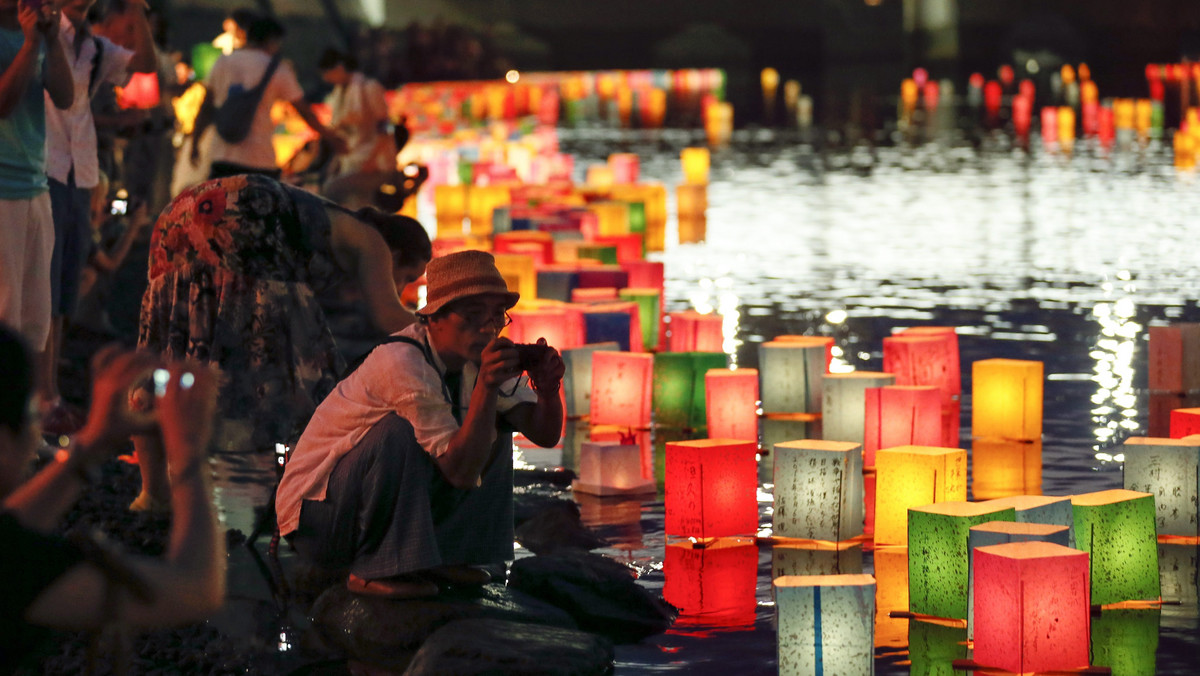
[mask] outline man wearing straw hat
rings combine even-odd
[[[427,304],[417,313],[420,320],[375,349],[318,407],[288,462],[276,498],[280,530],[306,558],[325,567],[349,567],[347,587],[355,593],[396,598],[436,596],[439,584],[480,585],[490,580],[488,572],[478,567],[510,560],[513,546],[512,430],[547,448],[558,443],[564,417],[558,392],[565,368],[558,353],[541,342],[541,348],[518,347],[498,334],[510,322],[507,312],[520,297],[509,290],[489,253],[465,250],[432,260],[427,267]]]

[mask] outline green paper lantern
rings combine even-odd
[[[589,244],[580,246],[577,249],[578,258],[596,260],[603,264],[616,265],[618,262],[617,251],[617,247],[610,245]]]
[[[910,609],[914,612],[939,617],[965,620],[968,615],[969,534],[971,527],[991,521],[1015,521],[1015,510],[1011,508],[997,509],[984,503],[954,502],[942,502],[908,509],[908,539],[910,551],[915,555],[909,557],[909,587]]]
[[[956,676],[952,661],[968,657],[966,629],[958,623],[944,623],[913,619],[909,623],[909,656],[911,660],[910,676]]]
[[[1161,609],[1155,608],[1138,609],[1120,608],[1105,610],[1097,616],[1093,616],[1091,623],[1091,662],[1093,666],[1110,667],[1113,675],[1128,676],[1153,676],[1156,672],[1156,653],[1159,641],[1159,629]]]
[[[221,49],[209,43],[198,43],[192,47],[191,63],[194,75],[196,81],[204,81],[208,75],[216,61],[222,54]]]
[[[705,375],[709,369],[727,368],[727,356],[723,353],[685,352],[671,353],[655,354],[654,361],[652,403],[656,425],[660,427],[702,429],[706,428],[707,420],[705,393]]]
[[[644,202],[628,202],[629,208],[629,231],[632,233],[644,234],[646,231],[646,211]]]
[[[621,300],[633,302],[637,304],[643,339],[643,348],[649,351],[657,348],[660,322],[659,313],[661,304],[659,290],[650,288],[624,288],[618,290],[618,296]]]
[[[1151,494],[1119,489],[1072,496],[1077,549],[1090,553],[1091,604],[1100,605],[1132,600],[1159,599],[1160,591],[1154,498]]]

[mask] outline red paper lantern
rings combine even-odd
[[[118,100],[119,106],[124,109],[148,109],[156,107],[160,101],[160,93],[157,73],[134,73],[126,87],[120,88]]]
[[[998,114],[1002,101],[1002,89],[999,83],[995,81],[988,81],[984,86],[984,99],[985,107],[989,116],[994,116]]]
[[[1023,95],[1016,95],[1012,101],[1012,117],[1014,126],[1014,130],[1018,136],[1027,136],[1030,130],[1032,114],[1032,99]]]
[[[703,314],[694,311],[668,312],[669,323],[668,328],[668,352],[723,352],[724,337],[723,332],[724,317],[718,314]]]
[[[866,467],[875,467],[875,453],[880,449],[909,445],[940,447],[943,436],[939,388],[924,386],[901,386],[897,385],[878,388],[866,388],[865,393],[866,412],[864,436],[864,463]]]
[[[705,375],[706,393],[707,429],[709,437],[758,441],[758,421],[757,410],[759,395],[758,370],[742,368],[734,371],[726,369],[710,369]]]
[[[516,231],[495,234],[493,241],[493,253],[510,253],[531,255],[537,268],[554,262],[554,244],[553,237],[548,233],[537,231]]]
[[[961,394],[961,371],[957,335],[953,327],[911,327],[898,334],[883,339],[883,372],[896,374],[896,385],[932,386],[940,388],[943,404],[948,405]]]
[[[508,311],[513,323],[508,327],[506,335],[515,343],[534,343],[540,338],[545,338],[548,344],[560,351],[580,347],[583,343],[582,327],[576,322],[571,321],[570,313],[565,307],[522,310],[515,309]]]
[[[1200,389],[1200,323],[1179,323],[1166,326],[1149,326],[1149,390],[1159,392],[1183,392]]]
[[[1181,439],[1188,436],[1200,434],[1200,408],[1178,408],[1170,412],[1170,438],[1175,439]]]
[[[652,395],[653,355],[624,352],[597,351],[592,356],[592,376],[591,421],[595,424],[610,424],[633,428],[648,428],[650,424]]]
[[[690,542],[675,542],[666,544],[663,568],[664,580],[663,599],[680,610],[676,624],[682,626],[695,625],[726,628],[742,627],[751,628],[755,620],[756,603],[755,590],[757,579],[758,549],[753,540],[748,538],[723,538],[703,547],[696,547]]]
[[[1056,106],[1044,106],[1041,111],[1041,130],[1043,141],[1047,143],[1051,143],[1058,140],[1058,125],[1057,120],[1058,114],[1058,110]]]
[[[1011,65],[1005,64],[998,69],[998,76],[1000,80],[1006,87],[1011,85],[1013,83],[1015,76],[1015,72]]]
[[[1045,542],[1018,542],[977,548],[974,560],[974,660],[980,664],[1019,673],[1069,670],[1087,666],[1089,659],[1090,607],[1088,553]]]
[[[668,535],[698,538],[722,537],[755,534],[758,530],[757,485],[757,442],[722,439],[703,439],[667,443],[665,449],[665,530]]]

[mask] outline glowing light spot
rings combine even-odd
[[[517,70],[513,69],[508,71],[505,76],[506,81],[511,84],[515,84],[520,80],[520,75]]]

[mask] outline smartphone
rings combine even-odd
[[[110,212],[113,215],[125,215],[128,210],[128,200],[124,199],[114,199],[112,202]]]

